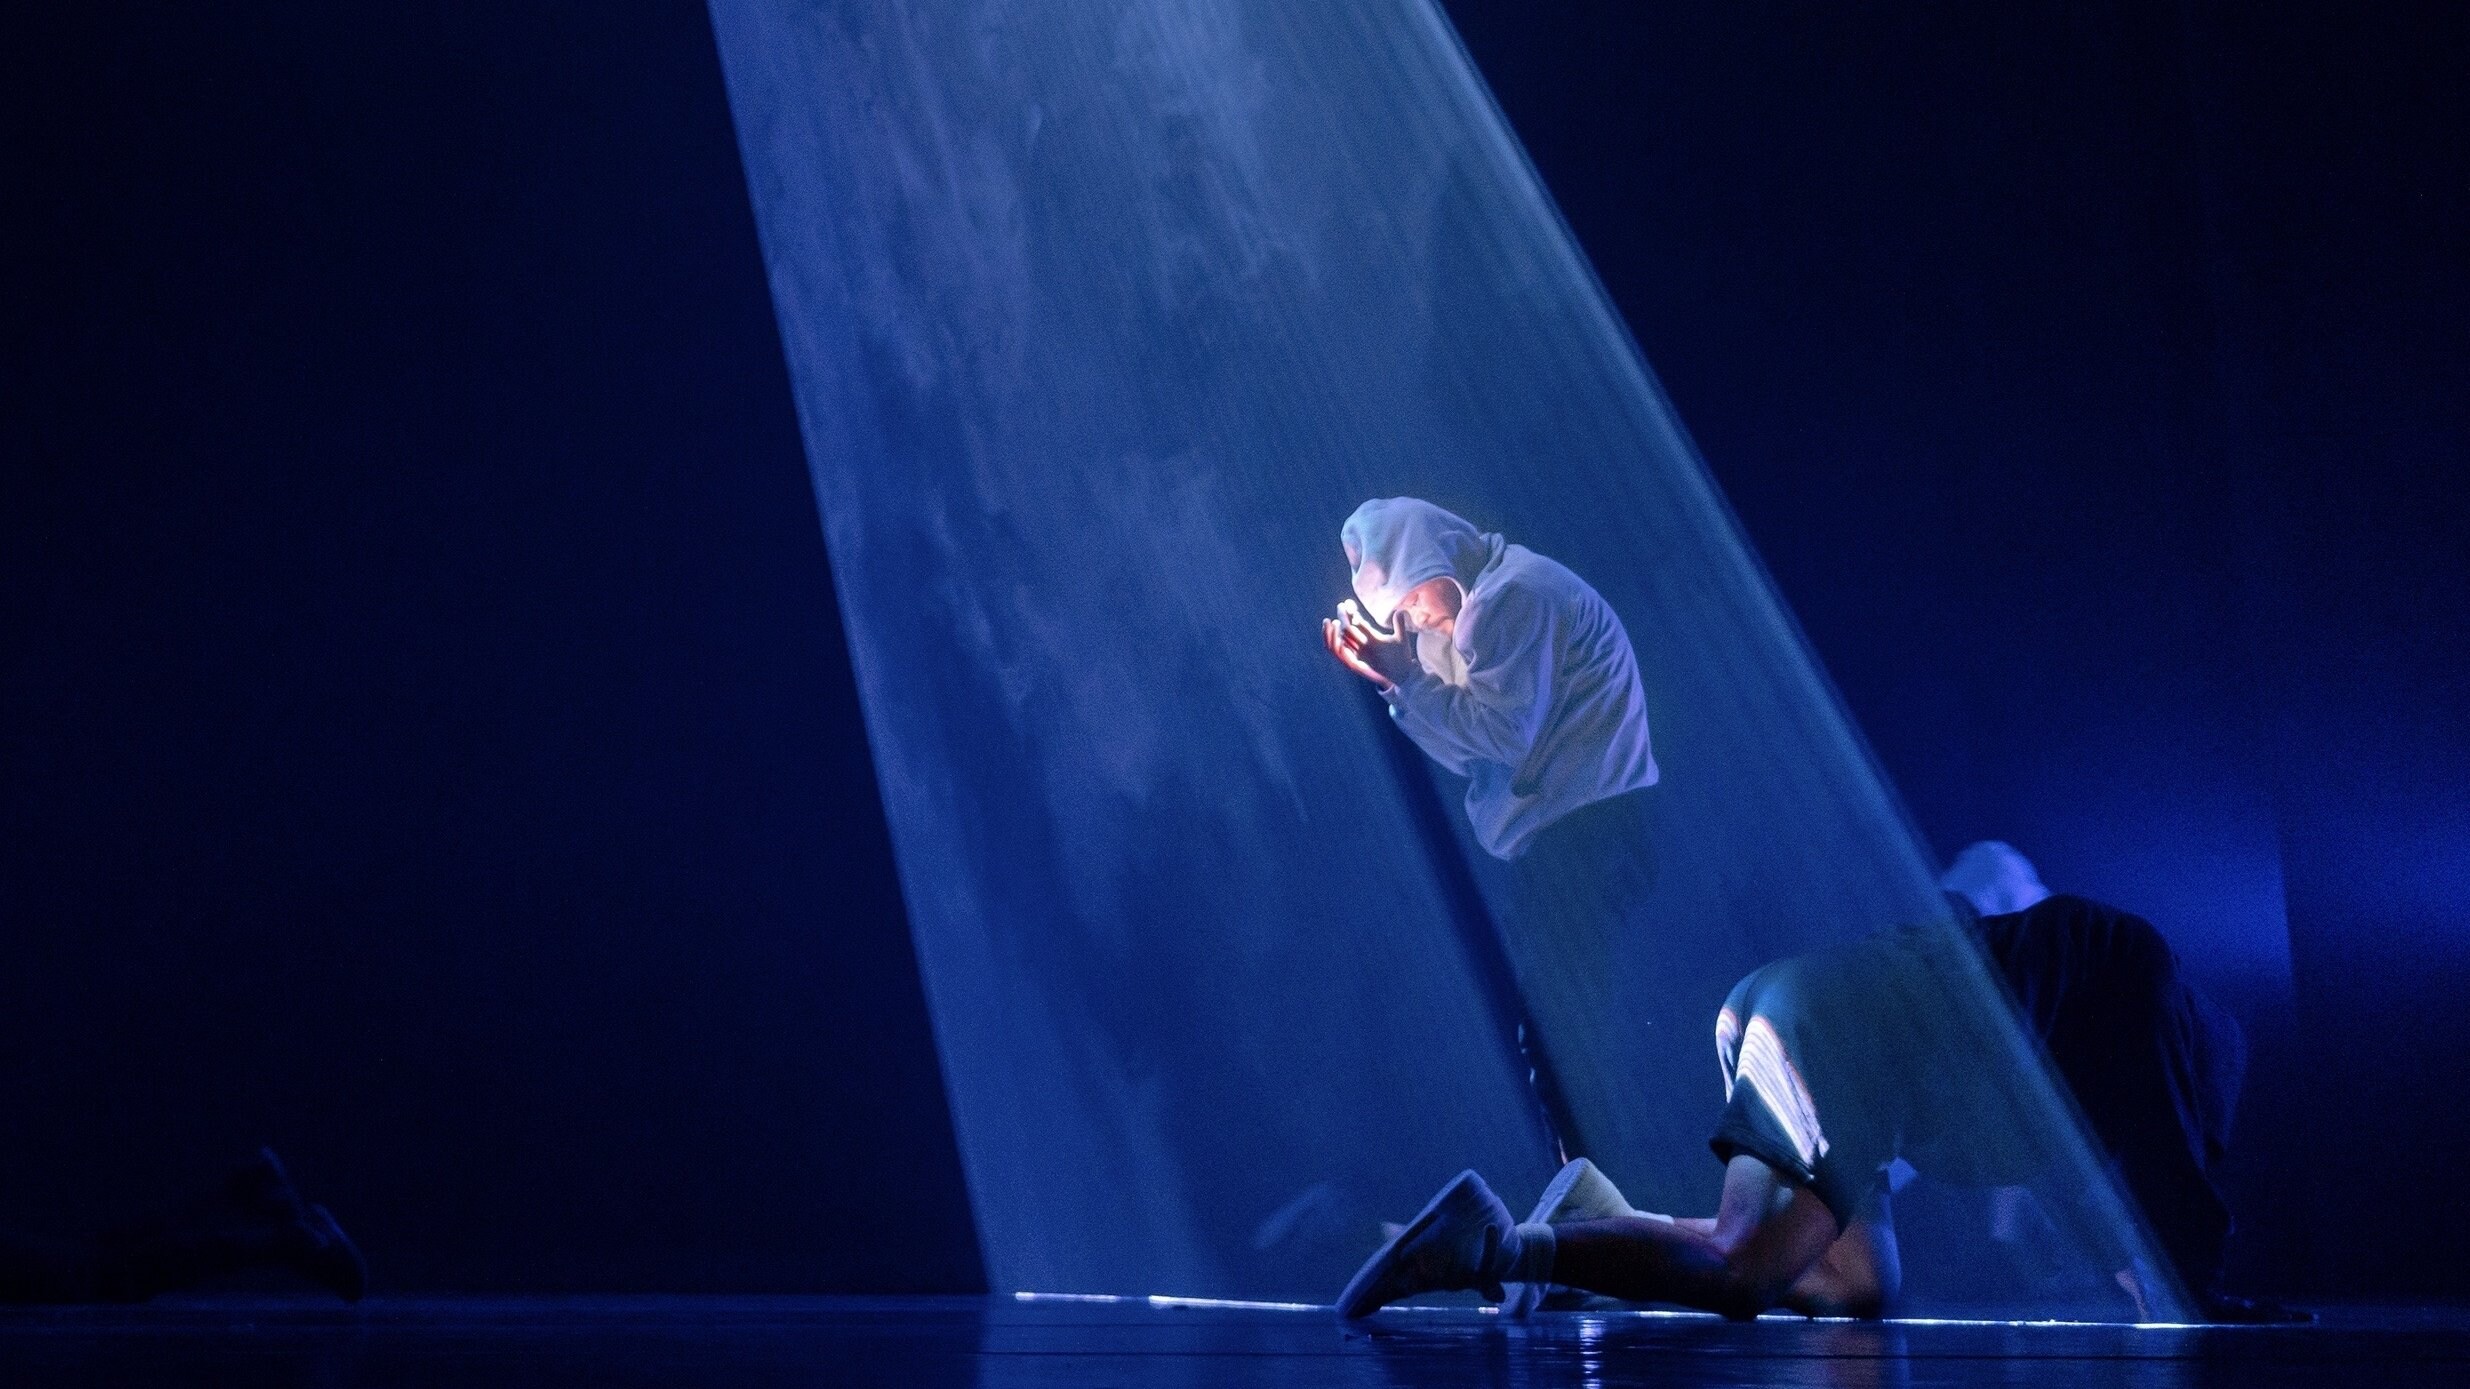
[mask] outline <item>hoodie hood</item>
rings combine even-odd
[[[1969,901],[1983,916],[2019,912],[2052,895],[2029,860],[2011,846],[2001,841],[1982,841],[1962,849],[1941,880],[1941,889]]]
[[[1505,545],[1500,536],[1483,533],[1463,518],[1422,500],[1402,497],[1370,500],[1359,506],[1343,525],[1341,538],[1352,573],[1353,590],[1365,611],[1377,624],[1388,627],[1404,594],[1422,582],[1444,576],[1455,578],[1463,591],[1471,593],[1479,577]]]

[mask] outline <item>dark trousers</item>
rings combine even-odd
[[[1512,972],[1522,1020],[1521,1045],[1566,1156],[1586,1155],[1632,1184],[1643,1200],[1673,1202],[1682,1196],[1660,1174],[1697,1169],[1710,1076],[1708,1032],[1721,988],[1702,998],[1683,985],[1695,971],[1673,968],[1656,953],[1673,936],[1674,924],[1659,918],[1656,898],[1658,834],[1652,791],[1640,790],[1583,807],[1544,828],[1515,861],[1473,855],[1478,884]],[[1679,1082],[1683,1077],[1706,1078],[1700,1087]]]

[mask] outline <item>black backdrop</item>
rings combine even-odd
[[[384,1287],[772,1289],[969,1286],[975,1251],[705,13],[697,6],[513,6],[54,7],[7,95],[38,133],[10,201],[36,240],[11,267],[13,415],[0,561],[8,567],[0,908],[13,946],[0,1022],[0,1220],[66,1222],[97,1217],[273,1139],[357,1231]]]
[[[9,46],[6,469],[0,487],[0,1065],[0,1221],[58,1227],[99,1219],[271,1138],[358,1228],[392,1288],[896,1289],[973,1287],[975,1255],[705,18],[699,6],[187,6],[57,6]],[[2465,522],[2465,32],[2457,7],[1516,5],[1460,0],[1447,6],[1924,828],[1942,850],[1985,833],[2015,838],[2059,881],[2150,908],[2261,1027],[2245,1184],[2272,1203],[2245,1258],[2259,1280],[2291,1286],[2464,1291],[2457,1263],[2413,1252],[2462,1235],[2469,1202],[2357,1182],[2361,1155],[2460,1150],[2470,952]]]

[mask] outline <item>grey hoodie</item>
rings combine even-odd
[[[1634,654],[1617,616],[1593,588],[1565,567],[1422,500],[1390,497],[1366,502],[1346,521],[1341,533],[1358,599],[1374,620],[1387,626],[1406,591],[1436,576],[1455,579],[1466,598],[1451,638],[1418,633],[1418,670],[1384,696],[1400,728],[1432,758],[1470,780],[1465,807],[1479,843],[1497,858],[1514,859],[1545,825],[1589,803],[1656,783],[1658,776]]]

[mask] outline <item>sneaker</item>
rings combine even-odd
[[[250,1161],[233,1171],[224,1181],[223,1194],[228,1204],[246,1218],[286,1225],[306,1224],[307,1209],[279,1156],[269,1147],[262,1147]]]
[[[1501,1279],[1519,1252],[1516,1225],[1507,1207],[1476,1173],[1469,1169],[1445,1186],[1405,1228],[1365,1262],[1341,1294],[1335,1307],[1341,1319],[1361,1318],[1392,1302],[1429,1292],[1474,1290],[1496,1303],[1506,1295]]]
[[[1545,1189],[1526,1224],[1560,1224],[1643,1215],[1629,1204],[1612,1181],[1584,1157],[1568,1162]],[[1584,1293],[1542,1284],[1510,1284],[1503,1314],[1522,1318],[1541,1310],[1577,1309],[1601,1304],[1622,1305]]]
[[[358,1302],[366,1295],[368,1274],[365,1258],[325,1206],[308,1205],[306,1227],[312,1241],[295,1266],[301,1274],[348,1302]]]
[[[1644,1214],[1630,1205],[1610,1178],[1583,1156],[1566,1164],[1539,1199],[1530,1223],[1569,1223],[1640,1216]]]
[[[268,1146],[226,1179],[222,1194],[252,1225],[275,1230],[285,1262],[298,1274],[352,1303],[366,1295],[367,1269],[364,1257],[327,1208],[303,1199],[279,1156]]]

